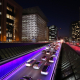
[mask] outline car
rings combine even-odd
[[[57,56],[53,53],[52,56],[55,57]]]
[[[37,61],[33,66],[34,69],[39,69],[43,63],[41,62],[43,61]]]
[[[27,66],[32,66],[36,61],[36,59],[32,59],[28,60],[25,64]]]
[[[32,77],[28,76],[23,76],[23,77],[19,79],[21,80],[33,80]]]
[[[45,53],[50,55],[50,51],[45,51],[47,52]]]
[[[46,50],[43,50],[42,53],[46,53]]]
[[[50,52],[54,52],[54,48],[52,46],[50,49]]]
[[[53,45],[54,48],[56,45]]]
[[[51,56],[49,60],[49,62],[53,63],[54,62],[53,58],[55,58]]]
[[[43,68],[42,69],[41,74],[46,75],[48,75],[50,67],[50,65],[49,64],[45,64]]]
[[[49,46],[46,46],[46,50],[49,50]]]
[[[57,50],[55,48],[53,52],[56,53]]]
[[[44,56],[40,59],[46,61],[47,57],[45,56]]]

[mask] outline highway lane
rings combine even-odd
[[[70,44],[68,44],[68,45],[80,55],[80,47]]]
[[[40,73],[43,67],[43,64],[39,70],[37,70],[33,69],[32,65],[31,67],[27,67],[25,66],[20,70],[17,72],[7,80],[18,80],[22,77],[26,75],[28,75],[32,77],[33,79],[34,80],[40,79],[43,80],[50,80],[54,67],[54,66],[56,62],[57,57],[56,59],[55,57],[54,62],[55,63],[50,63],[50,69],[49,74],[45,76]],[[40,61],[41,61],[41,58],[44,54],[43,55],[41,51],[39,54],[35,59],[36,59]],[[56,57],[58,53],[57,51],[56,55]],[[51,56],[45,55],[49,57]],[[45,63],[45,61],[42,62]],[[59,48],[59,50],[60,50],[60,49]],[[25,65],[25,64],[24,63],[24,65]]]

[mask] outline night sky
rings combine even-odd
[[[80,0],[13,0],[15,1],[20,5],[21,5],[24,10],[26,8],[38,6],[42,11],[48,19],[49,21],[47,25],[47,26],[56,25],[58,27],[59,31],[59,36],[63,36],[61,37],[65,36],[69,36],[69,27],[71,22],[79,20],[79,14]]]

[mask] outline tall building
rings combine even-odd
[[[71,37],[73,41],[80,41],[80,21],[75,21],[71,23],[70,29]]]
[[[54,25],[53,25],[49,27],[49,41],[57,40],[58,35],[57,31],[57,27]]]
[[[32,41],[32,39],[35,39],[37,41],[44,41],[45,39],[46,30],[45,32],[47,25],[47,23],[48,21],[46,17],[40,9],[39,7],[31,7],[33,8],[28,8],[23,10],[22,23],[22,41]]]
[[[13,41],[21,41],[22,32],[21,28],[22,30],[22,7],[19,5],[13,0],[0,0],[0,41],[12,42]]]

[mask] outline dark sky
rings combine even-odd
[[[62,28],[60,29],[59,30],[59,36],[69,36],[69,28],[70,24],[72,21],[76,21],[79,20],[79,14],[80,0],[13,0],[15,1],[20,5],[24,8],[22,9],[26,8],[38,6],[42,11],[48,19],[49,21],[47,25],[48,26],[55,25],[59,28]]]

